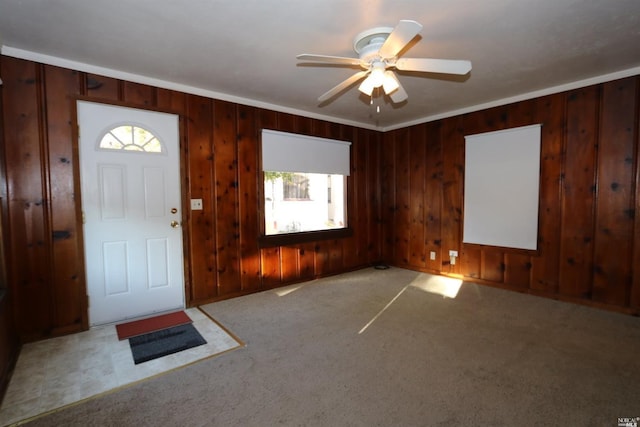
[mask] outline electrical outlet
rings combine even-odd
[[[458,252],[454,250],[449,250],[449,256],[450,258],[457,257],[458,257]]]
[[[191,210],[202,210],[203,208],[203,204],[202,199],[191,199]]]
[[[430,251],[430,260],[436,260],[436,252],[434,251]]]

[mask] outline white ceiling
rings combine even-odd
[[[106,75],[255,106],[374,129],[387,130],[487,107],[640,73],[640,0],[275,0],[92,0],[0,0],[0,35],[2,54]],[[319,105],[316,98],[358,70],[345,67],[299,65],[295,55],[305,53],[358,57],[353,50],[353,38],[360,32],[378,26],[395,26],[400,19],[413,19],[425,26],[403,56],[470,60],[474,66],[467,78],[449,79],[436,75],[399,73],[399,78],[410,98],[399,107],[382,100],[381,112],[377,114],[355,85],[330,102]]]

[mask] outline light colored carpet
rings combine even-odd
[[[388,270],[367,269],[303,284],[210,304],[202,308],[246,342],[246,347],[35,420],[29,425],[170,426],[446,426],[454,425],[495,426],[617,426],[618,417],[640,417],[640,322],[638,318],[472,284],[463,284],[454,299],[430,292],[432,276],[392,267]]]

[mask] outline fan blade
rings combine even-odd
[[[317,101],[323,102],[331,98],[340,92],[353,84],[367,75],[370,72],[368,71],[362,71],[355,74],[350,77],[337,85],[319,97]]]
[[[405,71],[415,71],[422,72],[441,73],[462,75],[467,74],[472,68],[471,62],[466,60],[451,60],[424,58],[401,58],[396,61],[395,66],[398,70]]]
[[[407,93],[406,92],[402,86],[398,83],[399,84],[398,88],[389,94],[386,94],[389,96],[393,103],[399,103],[405,101],[408,97]]]
[[[360,66],[361,62],[359,58],[353,58],[333,56],[324,55],[308,54],[301,54],[296,56],[297,60],[329,63]]]
[[[395,57],[420,31],[423,28],[421,24],[415,21],[409,20],[401,20],[388,37],[379,51],[380,56],[385,59],[389,59]]]

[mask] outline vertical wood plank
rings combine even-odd
[[[632,182],[635,186],[634,201],[634,230],[632,244],[632,283],[630,301],[630,307],[634,309],[636,314],[640,314],[640,111],[636,111],[635,128],[636,132],[635,137],[635,147],[636,147],[634,159],[635,167],[635,175]],[[640,77],[636,77],[636,84],[640,87]],[[640,101],[640,89],[636,92],[636,96]]]
[[[334,258],[339,255],[341,256],[339,268],[334,261],[333,269],[345,269],[353,268],[360,264],[361,253],[360,238],[367,227],[367,215],[362,215],[361,210],[365,202],[364,173],[366,163],[366,159],[363,145],[354,136],[355,133],[352,128],[344,125],[340,127],[339,139],[351,142],[350,153],[350,176],[347,178],[349,183],[347,187],[348,196],[347,203],[347,216],[349,212],[357,214],[352,217],[354,221],[348,224],[353,229],[353,235],[337,241],[341,244],[335,248]],[[361,251],[364,253],[364,246]]]
[[[456,260],[456,265],[451,265],[448,250],[456,250],[461,254],[462,228],[462,203],[464,181],[463,177],[464,161],[464,138],[461,117],[442,120],[442,136],[447,148],[443,153],[443,196],[441,220],[442,233],[443,271],[447,273],[460,274],[461,270],[461,260]]]
[[[632,241],[628,238],[633,234],[634,221],[633,190],[635,138],[635,123],[638,115],[636,97],[637,92],[636,77],[603,84],[598,144],[596,218],[594,257],[593,300],[621,306],[629,305],[631,282]]]
[[[54,318],[53,328],[67,328],[74,327],[77,332],[86,320],[84,300],[86,287],[83,276],[83,249],[80,245],[78,227],[80,220],[77,216],[74,176],[72,129],[72,100],[69,95],[79,95],[80,77],[78,72],[51,66],[44,66],[46,126],[49,172],[50,179],[49,192],[52,241],[51,258]]]
[[[498,249],[490,247],[486,247],[482,249],[481,262],[481,279],[494,282],[500,283],[504,282],[504,274],[505,268],[504,255],[502,251]]]
[[[166,89],[156,88],[156,106],[161,109],[169,111],[173,111],[179,114],[183,113],[186,109],[186,94],[172,90]]]
[[[345,247],[345,268],[350,269],[368,264],[369,254],[369,232],[371,229],[371,224],[375,217],[375,206],[370,198],[369,187],[369,171],[371,167],[369,163],[369,145],[367,140],[361,131],[356,130],[349,136],[353,142],[352,151],[355,152],[354,164],[351,171],[356,175],[355,184],[357,191],[357,199],[354,204],[354,208],[357,218],[354,218],[353,212],[347,212],[351,217],[349,225],[354,229],[354,235],[352,239],[354,246],[353,254],[349,254],[350,249]]]
[[[561,210],[561,193],[563,155],[565,111],[565,104],[566,98],[564,94],[559,94],[541,98],[536,101],[537,119],[542,124],[541,135],[541,148],[539,217],[538,244],[539,256],[532,257],[531,288],[551,293],[556,293],[558,288]]]
[[[442,155],[443,151],[441,135],[441,122],[433,122],[426,125],[426,158],[424,167],[425,171],[425,236],[426,265],[428,269],[441,272],[443,259],[441,226],[443,189],[443,166]],[[433,261],[430,257],[430,252],[435,252],[436,257]]]
[[[238,128],[237,132],[238,150],[238,179],[239,199],[238,203],[240,227],[240,250],[241,288],[244,292],[257,290],[261,287],[260,254],[257,244],[259,233],[259,220],[260,214],[256,215],[259,203],[257,187],[263,184],[257,181],[260,176],[258,162],[258,131],[256,127],[256,111],[253,107],[238,106]]]
[[[129,103],[136,104],[142,106],[155,106],[156,102],[155,92],[155,88],[147,85],[125,81],[123,84],[123,101]]]
[[[212,103],[209,99],[192,95],[187,95],[187,113],[186,134],[188,145],[189,157],[188,161],[190,173],[189,188],[190,197],[203,199],[203,209],[199,211],[189,211],[189,230],[191,245],[190,250],[191,294],[195,301],[206,300],[218,296],[217,287],[216,231],[214,193],[212,130],[213,126],[213,118]]]
[[[426,254],[425,219],[425,172],[426,150],[426,133],[424,125],[409,128],[409,151],[410,155],[409,184],[409,222],[408,226],[409,234],[409,264],[414,267],[423,268],[426,266],[427,253]]]
[[[385,133],[382,137],[381,152],[381,161],[380,185],[381,203],[382,204],[381,213],[382,224],[381,231],[381,239],[382,243],[381,254],[383,260],[387,262],[395,262],[395,237],[396,229],[395,225],[396,205],[396,190],[395,153],[396,149],[395,142],[395,131]]]
[[[31,62],[2,56],[2,86],[5,153],[7,168],[8,223],[7,236],[7,268],[8,278],[14,297],[14,314],[19,334],[26,341],[50,334],[53,326],[53,310],[50,265],[50,252],[45,208],[44,189],[45,160],[41,151],[42,133],[41,100],[41,66]]]
[[[85,95],[98,99],[112,101],[116,101],[121,100],[122,82],[116,79],[92,74],[85,74],[85,87],[86,91]]]
[[[367,150],[367,196],[368,198],[366,206],[359,207],[369,213],[369,225],[367,241],[367,263],[372,264],[381,261],[382,251],[381,227],[383,222],[382,215],[381,188],[380,171],[379,172],[381,144],[382,137],[369,131],[360,130],[362,144],[366,144]]]
[[[396,175],[396,209],[394,226],[396,230],[394,243],[395,249],[395,262],[405,266],[409,264],[410,214],[410,185],[409,138],[408,129],[395,130],[396,139],[395,143],[396,149],[395,153]]]
[[[240,234],[238,212],[237,140],[236,135],[236,105],[228,102],[214,100],[214,119],[213,142],[214,157],[216,244],[217,258],[218,290],[220,294],[229,294],[241,291],[239,240]]]
[[[595,180],[596,140],[599,94],[599,87],[593,86],[570,92],[567,101],[567,129],[564,162],[563,199],[561,223],[561,243],[559,292],[564,295],[591,299],[594,226],[594,202]]]
[[[531,266],[532,268],[531,259],[529,255],[514,253],[505,253],[504,258],[505,265],[504,280],[505,284],[515,288],[530,288]]]
[[[284,247],[284,246],[280,248],[281,272],[281,283],[291,283],[296,281],[300,277],[298,259],[299,261],[299,249],[295,247]]]

